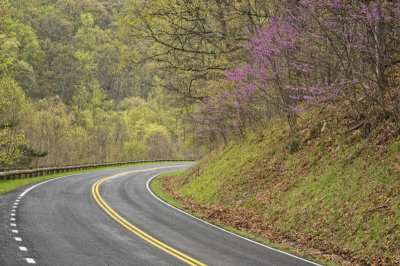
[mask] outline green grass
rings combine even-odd
[[[182,171],[176,171],[167,173],[160,175],[154,179],[150,182],[150,188],[153,192],[156,195],[163,200],[172,205],[180,209],[183,209],[183,205],[177,200],[168,194],[163,190],[163,182],[164,178],[180,174],[184,172],[184,170],[180,170]]]
[[[46,180],[51,179],[62,176],[72,175],[73,174],[84,173],[103,170],[108,169],[113,169],[130,167],[143,165],[154,164],[154,163],[149,162],[151,163],[142,163],[132,164],[120,166],[105,167],[101,167],[97,168],[84,170],[74,171],[63,173],[52,174],[39,177],[31,178],[20,179],[10,180],[0,180],[0,194],[3,194],[33,183]],[[156,162],[159,163],[170,163],[168,162]],[[183,161],[181,162],[185,162],[187,161]]]
[[[265,132],[266,138],[259,142],[259,133],[251,135],[246,139],[215,151],[199,162],[196,167],[178,176],[176,190],[183,197],[193,199],[205,206],[216,204],[226,208],[244,208],[263,216],[266,224],[273,225],[276,233],[292,238],[312,236],[314,243],[321,249],[349,251],[353,259],[362,263],[373,263],[380,264],[379,259],[388,259],[393,263],[399,260],[400,248],[400,138],[391,139],[379,146],[375,145],[374,137],[379,137],[378,128],[369,141],[353,134],[342,135],[341,119],[331,120],[324,134],[319,133],[309,134],[309,121],[326,120],[326,114],[306,114],[298,123],[303,126],[299,128],[300,150],[292,155],[286,150],[288,130],[284,124],[277,123]]]

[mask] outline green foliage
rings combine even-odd
[[[24,152],[21,148],[21,145],[25,144],[25,136],[21,133],[15,133],[10,129],[0,130],[0,167],[11,166],[18,162],[24,156]]]
[[[179,171],[176,171],[163,174],[159,176],[151,181],[150,186],[151,190],[159,197],[163,200],[172,205],[180,209],[184,209],[184,207],[182,203],[174,198],[170,195],[165,192],[163,188],[163,181],[167,178],[169,177],[178,175],[183,173],[185,171],[183,170]],[[188,211],[190,210],[185,210]]]
[[[16,119],[18,114],[25,103],[25,99],[22,90],[15,81],[3,74],[0,78],[0,126],[1,124],[0,133],[0,167],[13,165],[19,161],[23,157],[24,153],[23,145],[25,145],[26,141],[23,132],[14,130],[14,127],[19,124]]]
[[[8,14],[10,4],[9,4],[8,0],[0,0],[0,32],[3,32],[7,30],[9,25],[10,17],[9,12]]]
[[[40,48],[38,38],[34,30],[30,26],[23,24],[19,22],[13,22],[10,27],[12,33],[15,37],[19,44],[19,48],[18,59],[26,62],[32,65],[40,64],[41,60],[43,56],[43,52]]]
[[[33,67],[26,62],[22,61],[16,60],[11,68],[12,70],[11,76],[16,80],[23,90],[27,92],[29,94],[37,90],[38,85],[37,85],[35,73]]]
[[[25,103],[25,98],[23,93],[17,82],[8,76],[9,68],[18,52],[18,42],[10,37],[8,32],[10,24],[9,7],[8,1],[1,0],[0,3],[0,31],[7,34],[0,34],[0,126],[0,167],[12,165],[19,161],[24,154],[24,150],[20,147],[26,143],[26,142],[23,132],[14,130],[14,128],[18,123],[18,116]]]
[[[140,72],[132,72],[130,63],[121,63],[120,52],[126,47],[126,41],[121,39],[116,24],[112,22],[112,7],[121,7],[122,1],[72,0],[54,1],[46,0],[38,2],[23,0],[15,0],[9,5],[7,1],[1,0],[0,26],[2,30],[0,36],[0,72],[2,76],[0,92],[0,124],[2,140],[2,165],[25,166],[29,163],[33,166],[40,166],[140,159],[183,157],[180,146],[186,139],[182,114],[179,109],[171,105],[169,96],[165,95],[162,80],[156,76],[156,72],[145,68]]]

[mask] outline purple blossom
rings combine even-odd
[[[250,54],[249,63],[226,72],[224,80],[211,88],[215,93],[197,105],[198,111],[195,118],[209,130],[220,130],[227,128],[244,126],[245,117],[252,113],[256,112],[254,106],[271,102],[279,105],[284,112],[303,112],[296,105],[300,103],[319,104],[338,97],[345,90],[357,88],[356,84],[373,84],[368,87],[374,87],[378,81],[370,80],[375,76],[373,61],[378,57],[385,64],[399,59],[400,21],[400,2],[372,0],[366,4],[359,1],[327,0],[302,0],[295,3],[290,0],[285,15],[272,17],[264,26],[257,28],[256,33],[244,47]],[[379,34],[381,42],[377,52],[374,34]],[[324,67],[331,69],[334,74],[328,78],[324,71]],[[380,32],[374,32],[378,26]]]

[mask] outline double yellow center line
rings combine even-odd
[[[108,177],[102,179],[96,182],[92,187],[92,193],[94,198],[101,208],[112,218],[128,230],[142,239],[173,256],[190,265],[196,265],[206,266],[206,265],[194,259],[171,247],[158,240],[144,232],[126,220],[113,210],[103,199],[100,194],[99,189],[100,185],[105,181],[119,177],[123,175],[140,172],[150,171],[155,170],[169,168],[174,167],[185,166],[183,165],[176,165],[174,166],[170,166],[160,167],[142,170],[135,170],[121,173]]]

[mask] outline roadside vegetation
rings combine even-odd
[[[396,136],[388,136],[385,129],[391,124],[384,124],[374,129],[368,139],[361,138],[361,129],[345,133],[351,126],[345,117],[332,117],[333,109],[317,108],[300,116],[297,139],[298,147],[296,152],[290,153],[287,138],[291,130],[278,121],[272,124],[270,129],[258,134],[252,134],[247,139],[238,141],[211,153],[185,173],[171,178],[164,185],[167,191],[182,203],[186,208],[203,213],[205,218],[257,235],[268,238],[273,242],[291,246],[310,253],[317,257],[338,263],[348,262],[366,264],[392,265],[399,263],[400,223],[400,155],[399,151],[400,139]]]
[[[154,179],[150,182],[150,187],[153,192],[159,197],[166,202],[180,209],[183,209],[183,204],[182,204],[177,200],[173,197],[164,191],[163,186],[163,184],[164,178],[168,177],[175,176],[184,172],[184,170],[182,171],[176,171],[163,174]]]

